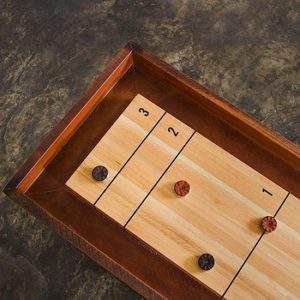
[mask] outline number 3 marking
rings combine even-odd
[[[168,132],[171,132],[175,135],[173,136],[178,136],[179,132],[174,130],[174,128],[170,127],[168,128]]]
[[[149,114],[149,112],[142,108],[139,108],[139,112],[143,113],[145,115],[143,116],[148,116]]]

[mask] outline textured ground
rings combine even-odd
[[[97,74],[112,57],[129,39],[133,39],[210,89],[294,142],[300,145],[300,1],[288,0],[284,1],[238,0],[227,1],[217,0],[133,1],[128,0],[118,1],[66,0],[62,1],[34,0],[0,0],[0,150],[1,164],[0,183],[2,187],[48,132],[74,103]],[[28,214],[1,193],[0,202],[0,299],[139,299],[137,295]]]

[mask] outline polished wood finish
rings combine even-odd
[[[150,299],[216,299],[220,296],[155,251],[100,210],[96,209],[70,190],[65,184],[78,167],[101,139],[136,95],[141,94],[175,117],[249,166],[281,187],[299,198],[300,154],[299,148],[234,108],[223,100],[213,95],[186,76],[178,72],[134,43],[130,43],[119,52],[114,60],[101,74],[83,97],[49,135],[7,185],[4,192],[54,229],[66,239],[138,292],[144,297]]]
[[[91,86],[77,103],[60,123],[52,130],[47,138],[38,149],[39,151],[37,155],[40,156],[36,161],[33,169],[28,160],[24,167],[30,168],[27,174],[28,175],[23,177],[20,183],[18,181],[18,190],[23,193],[29,188],[34,181],[65,144],[76,130],[89,116],[113,87],[133,64],[131,52],[130,52],[125,48],[119,53],[109,67],[99,77]]]
[[[157,106],[148,101],[142,95],[137,95],[130,104],[91,152],[80,165],[65,184],[75,192],[94,205],[103,191],[107,188],[115,176],[124,165],[136,149],[162,116],[164,111]],[[102,182],[98,182],[93,179],[91,175],[93,168],[99,165],[104,165],[108,170],[108,178]],[[152,112],[146,118],[143,113],[139,111],[140,107]]]
[[[192,135],[193,130],[176,119],[169,114],[165,114],[147,138],[112,184],[100,198],[95,206],[111,217],[123,226],[125,225],[145,198],[155,184],[183,146]],[[176,137],[168,129],[171,126],[181,133]]]
[[[299,220],[300,212],[300,200],[290,194],[286,201],[278,213],[276,217],[278,224],[277,228],[273,233],[265,234],[236,279],[225,295],[226,299],[247,299],[251,300],[260,299],[299,299],[300,293],[300,224]]]
[[[195,134],[155,188],[125,228],[133,233],[187,272],[220,294],[224,293],[252,249],[262,234],[260,223],[262,218],[267,215],[273,215],[279,208],[286,196],[287,192],[199,134]],[[197,263],[199,256],[204,253],[209,253],[214,256],[216,262],[214,268],[208,272],[202,272]],[[180,198],[175,195],[173,188],[174,184],[181,179],[187,180],[191,187],[191,191],[186,197]],[[264,188],[271,192],[272,196],[264,192]]]

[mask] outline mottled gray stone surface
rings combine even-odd
[[[243,111],[253,116],[295,143],[300,143],[300,4],[297,0],[274,1],[249,0],[239,1],[197,0],[155,1],[116,1],[66,0],[62,1],[34,0],[0,0],[0,99],[1,105],[0,126],[1,183],[2,187],[48,132],[74,103],[97,74],[112,57],[129,39],[133,39],[219,95],[223,96]],[[137,295],[28,214],[1,193],[0,204],[0,299],[139,299]]]

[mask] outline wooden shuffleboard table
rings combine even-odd
[[[300,153],[299,148],[253,120],[133,43],[129,43],[93,84],[78,103],[52,132],[7,185],[5,192],[62,235],[66,239],[147,299],[300,299]]]

